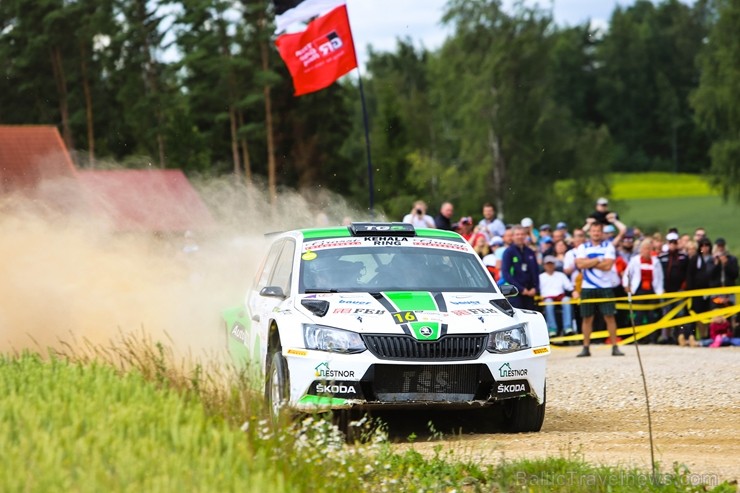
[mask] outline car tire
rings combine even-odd
[[[505,400],[500,404],[501,408],[501,430],[508,433],[531,432],[539,432],[544,421],[546,405],[546,385],[543,396],[543,401],[540,405],[536,398],[529,396]]]
[[[265,386],[265,401],[273,420],[278,420],[281,414],[281,410],[285,407],[289,399],[289,378],[288,374],[287,363],[279,348],[272,351],[268,359],[269,363],[267,370],[267,376]]]

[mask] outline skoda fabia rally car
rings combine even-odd
[[[354,223],[347,227],[290,231],[276,236],[243,305],[224,312],[229,349],[236,362],[258,369],[264,383],[267,402],[276,411],[283,406],[300,411],[432,406],[497,408],[506,431],[538,431],[543,423],[546,399],[545,368],[550,348],[546,325],[540,313],[512,308],[504,295],[517,295],[512,285],[498,288],[475,252],[457,233],[431,229],[417,229],[405,223]]]

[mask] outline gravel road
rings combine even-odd
[[[611,357],[609,347],[593,346],[591,358],[575,358],[580,347],[554,348],[548,364],[548,398],[546,418],[541,432],[524,434],[467,434],[447,435],[444,443],[460,457],[486,462],[523,457],[530,458],[578,454],[590,463],[641,467],[650,470],[650,453],[647,416],[639,364],[634,346],[623,347],[626,357]],[[663,472],[670,472],[674,462],[684,464],[691,472],[710,484],[722,481],[740,479],[740,348],[697,348],[647,345],[639,347],[648,381],[656,457]],[[422,440],[412,445],[417,451],[430,454],[440,442]],[[411,446],[399,443],[399,449]]]

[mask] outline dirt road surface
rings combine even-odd
[[[650,469],[650,451],[647,414],[640,369],[634,346],[623,347],[627,357],[612,357],[608,347],[593,346],[591,358],[575,358],[580,347],[554,348],[548,364],[548,397],[546,417],[541,432],[521,434],[466,433],[464,422],[462,432],[444,436],[444,440],[429,440],[430,436],[420,436],[413,445],[398,443],[399,450],[410,446],[424,454],[432,454],[436,446],[442,445],[444,450],[453,450],[456,457],[486,464],[506,459],[578,455],[589,463]],[[639,347],[648,382],[656,459],[663,472],[671,472],[674,462],[685,465],[694,476],[709,484],[740,479],[740,348],[696,348],[648,345]]]

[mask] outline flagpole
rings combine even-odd
[[[361,101],[366,149],[366,156],[368,177],[369,207],[370,219],[374,219],[374,173],[372,164],[369,125],[369,121],[360,67],[355,50],[355,62],[357,71]],[[354,52],[354,37],[352,33],[351,24],[348,23],[348,27],[352,41]],[[347,16],[349,17],[348,8],[347,9]]]
[[[359,86],[363,116],[364,131],[366,146],[367,169],[368,173],[369,201],[369,206],[370,218],[374,220],[374,172],[372,164],[370,139],[368,117],[366,102],[362,81],[359,64],[357,66]]]

